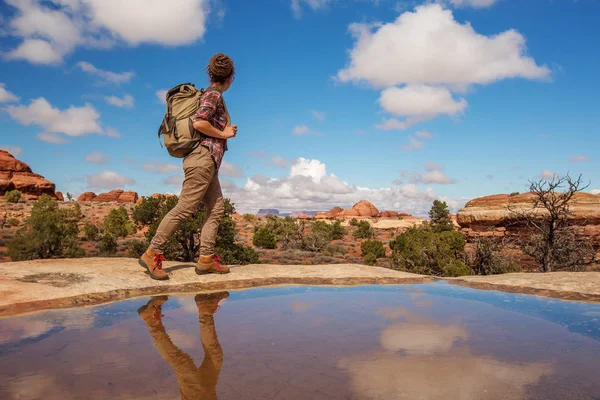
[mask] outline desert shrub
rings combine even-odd
[[[454,226],[452,220],[450,216],[448,207],[446,203],[435,199],[429,212],[430,220],[431,218],[430,224],[431,228],[436,232],[454,231]]]
[[[325,246],[331,242],[333,232],[332,225],[322,221],[318,221],[312,224],[310,232],[308,235],[304,235],[302,239],[303,245],[302,244],[303,249],[310,251],[322,251],[325,247]]]
[[[363,220],[364,221],[356,222],[353,226],[357,227],[353,234],[355,239],[367,239],[372,238],[376,235],[375,234],[374,230],[368,222]]]
[[[243,214],[242,219],[247,222],[251,222],[256,220],[256,216],[255,216],[251,214],[245,213],[247,214]]]
[[[17,218],[12,217],[14,218],[10,218],[5,222],[10,226],[17,226],[21,223],[20,222]]]
[[[186,262],[193,261],[200,247],[200,239],[198,234],[201,230],[206,220],[206,210],[203,203],[194,214],[183,222],[171,236],[162,250],[166,258]],[[223,264],[245,264],[258,262],[258,254],[253,248],[236,243],[236,224],[231,216],[235,211],[235,205],[225,198],[225,212],[223,217],[219,222],[218,232],[215,249],[216,254],[220,254]],[[153,238],[160,223],[169,211],[177,204],[178,198],[174,196],[159,196],[158,198],[144,197],[136,207],[133,212],[134,221],[139,225],[149,227],[145,237],[148,242]]]
[[[500,253],[500,246],[490,238],[480,238],[475,241],[475,253],[468,263],[475,274],[484,275],[501,274],[515,272],[521,272],[522,268],[510,258],[505,256]]]
[[[361,243],[361,253],[363,257],[365,257],[370,254],[374,255],[377,258],[383,258],[386,254],[384,246],[382,242],[378,240],[366,240]]]
[[[376,265],[377,261],[377,257],[376,255],[372,253],[368,253],[364,258],[364,262],[368,265]]]
[[[127,247],[128,255],[133,258],[139,258],[146,250],[148,246],[148,244],[146,241],[138,239],[133,239],[128,241],[127,242]]]
[[[18,190],[14,190],[7,192],[5,195],[5,200],[8,202],[13,203],[17,203],[21,200],[22,196],[22,193]]]
[[[339,254],[344,255],[348,254],[348,249],[346,246],[337,244],[328,244],[325,248],[326,251],[331,254]]]
[[[98,240],[98,244],[97,247],[100,254],[104,256],[108,256],[116,254],[117,250],[117,241],[115,236],[109,233],[105,233],[100,236]]]
[[[253,242],[254,246],[261,248],[270,249],[276,249],[276,240],[275,235],[266,228],[260,227],[254,234],[253,238]]]
[[[509,197],[513,197],[518,195],[521,193],[519,192],[513,192],[509,194]]]
[[[79,246],[79,242],[77,238],[78,230],[77,222],[80,217],[74,209],[59,209],[58,203],[47,195],[42,195],[33,205],[30,216],[25,221],[24,226],[17,231],[15,235],[7,244],[9,255],[13,261],[19,261],[37,259],[43,259],[63,257],[78,257],[83,256],[83,251]]]
[[[86,223],[83,229],[85,237],[90,241],[94,241],[98,238],[99,232],[100,232],[98,227],[97,226],[93,224],[88,222],[89,223]]]
[[[274,234],[276,239],[284,250],[302,247],[302,243],[303,235],[296,222],[293,218],[289,217],[282,218],[272,215],[267,215],[267,221],[264,227]]]
[[[552,247],[549,248],[548,241],[544,239],[543,235],[537,234],[531,235],[525,242],[523,248],[524,253],[530,256],[540,265],[548,263],[547,259],[550,258],[552,267],[550,270],[586,270],[585,264],[593,260],[596,252],[589,240],[577,236],[573,230],[567,229],[561,231],[557,231],[552,241]]]
[[[121,237],[127,237],[131,233],[135,232],[135,227],[129,218],[129,215],[125,207],[121,206],[121,207],[111,210],[108,215],[105,216],[104,221],[104,232],[116,238]]]
[[[463,275],[470,273],[470,269],[457,257],[464,249],[466,242],[463,234],[456,231],[437,232],[426,224],[424,227],[411,227],[389,244],[393,251],[392,262],[395,268],[409,272],[440,276],[455,276],[459,273]]]
[[[340,220],[336,220],[333,224],[330,225],[331,229],[331,240],[339,240],[343,239],[347,232],[347,230],[341,225],[341,221]]]

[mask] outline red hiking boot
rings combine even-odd
[[[212,273],[225,274],[230,272],[230,268],[226,266],[220,264],[221,259],[218,255],[214,255],[206,256],[200,255],[197,265],[195,270],[198,275],[202,275]]]
[[[149,248],[139,259],[139,264],[147,269],[152,279],[159,280],[163,280],[170,279],[168,275],[162,268],[162,262],[166,260],[163,255]]]

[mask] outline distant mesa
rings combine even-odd
[[[41,175],[33,173],[30,167],[25,163],[17,159],[7,151],[0,150],[0,196],[4,196],[8,191],[16,190],[20,191],[25,200],[37,200],[41,195],[46,194],[55,199],[58,198],[55,192],[55,184],[47,180]]]
[[[280,212],[276,209],[260,209],[256,214],[257,216],[261,216],[263,217],[269,215],[281,216]]]
[[[86,202],[109,203],[115,202],[118,203],[136,203],[139,197],[137,193],[132,191],[117,190],[113,190],[106,193],[102,193],[98,195],[92,192],[86,192],[80,195],[77,201],[80,202]]]

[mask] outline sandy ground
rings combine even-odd
[[[273,265],[265,264],[233,267],[231,274],[197,276],[194,271],[194,264],[165,263],[165,269],[171,274],[168,281],[153,281],[135,259],[125,258],[86,258],[64,260],[40,260],[25,262],[0,264],[0,317],[9,316],[43,310],[94,305],[136,297],[163,294],[240,289],[259,286],[286,285],[338,285],[383,284],[412,284],[433,282],[434,278],[370,266],[350,264],[322,265]],[[546,274],[534,273],[525,273],[494,276],[477,276],[449,279],[445,279],[451,283],[477,288],[528,294],[571,300],[600,302],[600,272],[574,273],[559,273]]]

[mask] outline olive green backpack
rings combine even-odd
[[[164,141],[164,145],[171,156],[179,158],[183,158],[193,150],[198,144],[204,135],[193,128],[192,117],[198,109],[201,96],[205,93],[205,89],[198,90],[192,83],[185,83],[176,86],[168,91],[165,98],[166,104],[166,113],[158,130],[158,137],[163,136]]]

